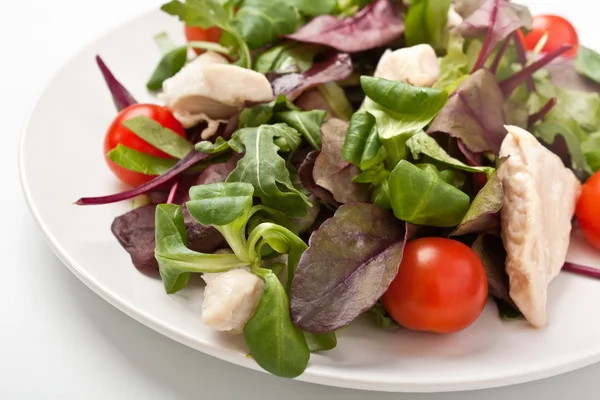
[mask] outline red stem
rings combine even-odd
[[[585,276],[597,279],[600,279],[600,269],[595,268],[566,262],[563,267],[563,270],[566,271]]]
[[[494,31],[493,28],[496,23],[499,7],[499,2],[498,0],[494,2],[490,19],[489,27],[486,34],[482,48],[471,72],[472,74],[481,68],[485,64],[487,57],[487,53],[492,41]]]
[[[532,76],[537,71],[542,68],[553,60],[572,48],[572,46],[564,45],[550,53],[547,54],[542,58],[521,70],[512,76],[504,80],[499,83],[505,98],[508,98],[513,91],[524,82],[527,78]]]
[[[177,178],[172,186],[166,202],[168,204],[173,204],[177,193],[180,180],[178,179]]]
[[[505,39],[501,47],[496,55],[490,68],[490,71],[495,74],[496,74],[498,68],[502,58],[506,51],[510,42],[510,36],[506,39]]]
[[[527,58],[526,51],[520,38],[517,31],[514,31],[511,35],[514,42],[517,55],[522,66],[524,69],[527,65]],[[528,76],[526,83],[529,91],[535,91],[535,84],[532,76]]]
[[[537,112],[529,116],[528,121],[528,125],[530,126],[543,119],[546,114],[556,105],[557,101],[558,100],[554,97],[553,97]]]

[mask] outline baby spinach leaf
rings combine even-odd
[[[445,51],[448,38],[447,33],[447,25],[448,13],[451,2],[450,0],[414,0],[411,4],[406,15],[405,22],[405,38],[407,46],[412,46],[423,43],[431,45],[437,52],[441,52]]]
[[[600,83],[600,54],[584,46],[580,46],[577,53],[577,57],[575,65],[576,70],[581,74],[594,81]]]
[[[275,46],[256,57],[254,68],[256,71],[264,74],[271,72],[279,74],[292,73],[302,73],[307,71],[312,67],[314,58],[320,48],[314,45],[288,43],[281,45]]]
[[[152,156],[145,153],[134,150],[123,145],[119,144],[117,147],[107,153],[107,157],[116,164],[128,170],[148,175],[160,175],[166,172],[176,164],[177,160]]]
[[[302,19],[298,12],[284,1],[280,0],[272,0],[268,2],[261,0],[245,0],[238,11],[233,22],[248,45],[252,49],[256,49],[262,46],[274,43],[279,36],[292,33],[301,25]]]
[[[255,313],[244,327],[244,337],[252,356],[263,369],[277,376],[289,378],[294,378],[303,373],[307,366],[310,356],[308,345],[303,332],[292,323],[289,312],[288,299],[283,287],[276,275],[269,271],[262,274],[265,284],[265,288]]]
[[[352,181],[360,172],[356,166],[347,163],[342,156],[342,149],[348,128],[348,124],[344,121],[336,119],[330,119],[322,125],[322,138],[323,148],[316,160],[313,172],[313,176],[316,184],[330,191],[336,201],[342,203],[365,202],[368,200],[368,188],[364,185]]]
[[[488,151],[498,154],[502,141],[506,135],[504,109],[503,111],[504,98],[493,74],[484,68],[477,71],[464,80],[449,98],[447,103],[433,120],[428,129],[428,133],[443,132],[460,139],[469,150],[476,153]]]
[[[464,171],[476,173],[484,173],[489,177],[493,175],[496,169],[489,167],[476,167],[470,166],[455,158],[450,156],[433,138],[423,131],[420,131],[409,139],[406,143],[407,147],[411,150],[413,157],[418,160],[423,155],[452,168]]]
[[[321,148],[321,127],[326,116],[326,111],[320,110],[315,110],[311,111],[290,111],[280,112],[276,114],[275,119],[278,121],[283,122],[290,126],[302,134],[309,144],[317,150]]]
[[[176,158],[181,159],[187,155],[195,147],[189,141],[169,129],[164,127],[159,123],[145,116],[138,116],[123,122],[123,125],[134,133],[143,140],[160,150]]]
[[[332,15],[324,15],[315,18],[293,34],[287,36],[287,38],[300,42],[326,45],[345,52],[358,52],[378,47],[383,46],[401,35],[404,30],[404,24],[397,9],[391,0],[376,0],[371,4],[364,8],[355,15],[347,18],[337,18]],[[311,4],[321,3],[318,1],[311,1]]]
[[[345,160],[357,166],[364,171],[369,169],[383,162],[387,155],[380,141],[376,125],[376,120],[374,116],[366,111],[360,111],[352,115],[342,151],[342,155]]]
[[[434,167],[430,165],[425,168],[420,168],[403,159],[397,165],[391,173],[389,179],[389,186],[391,205],[395,216],[399,219],[413,224],[440,227],[451,227],[459,224],[468,210],[470,202],[469,196],[460,190],[442,180]]]
[[[192,272],[210,273],[227,271],[245,265],[234,254],[204,254],[187,249],[187,235],[181,207],[173,204],[164,204],[156,207],[156,218],[155,223],[156,227],[155,242],[156,240],[155,256],[159,265],[159,271],[166,291],[170,294],[174,293],[186,286]]]
[[[336,332],[332,332],[323,334],[314,334],[306,332],[304,333],[308,346],[310,353],[326,351],[334,349],[337,345],[337,339],[335,333]]]
[[[478,233],[490,231],[499,226],[499,213],[503,204],[503,189],[499,171],[505,167],[501,165],[496,173],[492,175],[484,187],[478,192],[465,215],[456,230],[451,233],[451,236],[459,236],[471,233]]]
[[[340,207],[334,217],[325,222],[310,238],[309,247],[303,254],[292,284],[290,303],[291,315],[295,325],[307,332],[316,333],[329,333],[346,326],[362,313],[370,309],[384,293],[397,273],[402,257],[405,240],[409,234],[397,220],[389,213],[372,204],[358,203]]]
[[[221,183],[207,184],[195,186],[190,189],[190,197],[191,201],[187,203],[187,207],[193,217],[200,223],[205,225],[224,226],[234,221],[245,214],[249,212],[252,206],[252,197],[255,190],[251,184],[237,182],[238,183]]]
[[[183,68],[187,60],[188,47],[184,46],[174,49],[163,56],[158,65],[152,74],[146,85],[149,91],[154,91],[161,90],[164,81],[172,77]]]
[[[376,303],[370,311],[375,315],[376,321],[377,324],[385,329],[391,330],[395,330],[401,327],[395,322],[389,315],[382,304]]]
[[[365,103],[365,109],[375,116],[380,139],[387,152],[392,165],[407,157],[406,141],[413,135],[427,126],[446,103],[448,96],[445,91],[431,88],[419,88],[403,82],[390,81],[385,79],[361,76],[361,86],[370,100]]]
[[[238,131],[230,141],[230,145],[238,152],[245,151],[245,155],[238,163],[236,169],[227,177],[227,182],[243,182],[252,184],[255,189],[255,195],[261,198],[263,204],[282,212],[291,217],[300,217],[306,215],[306,208],[309,203],[307,197],[296,189],[292,184],[285,160],[278,153],[279,147],[275,143],[276,138],[283,138],[287,140],[293,137],[300,142],[300,133],[284,124],[276,125],[263,125],[257,128],[248,128]],[[288,147],[292,149],[294,145],[288,143]]]

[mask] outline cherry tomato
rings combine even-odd
[[[582,187],[582,191],[576,207],[576,216],[581,230],[587,241],[595,247],[600,249],[600,214],[598,206],[600,203],[600,172],[596,172]]]
[[[205,41],[218,43],[220,40],[222,34],[222,30],[218,27],[214,27],[206,29],[199,27],[188,27],[186,24],[185,29],[185,35],[188,42],[195,41]],[[205,52],[205,50],[199,49],[193,49],[197,54],[201,54]]]
[[[562,56],[574,58],[576,57],[579,45],[579,40],[577,32],[571,23],[562,17],[554,15],[539,15],[534,17],[532,31],[526,36],[522,38],[525,48],[530,51],[534,49],[546,32],[548,32],[548,38],[542,50],[543,53],[551,52],[557,49],[563,45],[572,45],[572,49],[563,54]]]
[[[440,333],[453,333],[467,328],[479,317],[485,305],[488,293],[487,277],[482,263],[474,251],[463,243],[445,238],[429,237],[415,240],[406,244],[403,257],[398,274],[383,297],[383,303],[387,311],[396,322],[408,329]]]
[[[152,179],[152,176],[130,171],[116,164],[106,157],[107,153],[119,144],[122,144],[130,148],[153,156],[165,158],[171,158],[169,155],[159,150],[140,138],[122,124],[123,122],[140,115],[148,117],[158,122],[165,127],[172,130],[182,137],[186,136],[185,130],[166,107],[152,104],[135,104],[121,111],[117,116],[110,126],[105,137],[103,150],[107,164],[115,175],[122,181],[127,184],[134,186],[138,186]]]

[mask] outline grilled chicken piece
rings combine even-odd
[[[375,72],[374,77],[395,81],[401,81],[419,87],[431,87],[436,83],[440,75],[440,70],[438,60],[435,51],[430,45],[425,44],[422,44],[410,47],[398,49],[394,51],[388,50],[382,55]]]

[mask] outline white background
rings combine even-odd
[[[327,399],[473,400],[524,399],[591,399],[600,397],[600,364],[570,374],[530,384],[478,392],[431,395],[375,394],[324,387],[279,379],[231,365],[196,352],[159,335],[117,311],[80,283],[58,260],[48,248],[28,212],[18,183],[17,148],[21,126],[36,96],[51,76],[65,61],[93,39],[133,17],[161,5],[161,0],[112,0],[94,1],[68,0],[22,0],[3,3],[0,13],[0,135],[3,150],[0,162],[2,175],[0,194],[0,399],[145,399],[219,399],[250,398],[295,400],[304,398]],[[536,11],[562,12],[578,26],[583,43],[593,46],[599,29],[596,25],[597,14],[589,8],[594,2],[564,1],[529,1]],[[60,149],[48,149],[61,158]],[[48,134],[61,134],[50,129]]]

